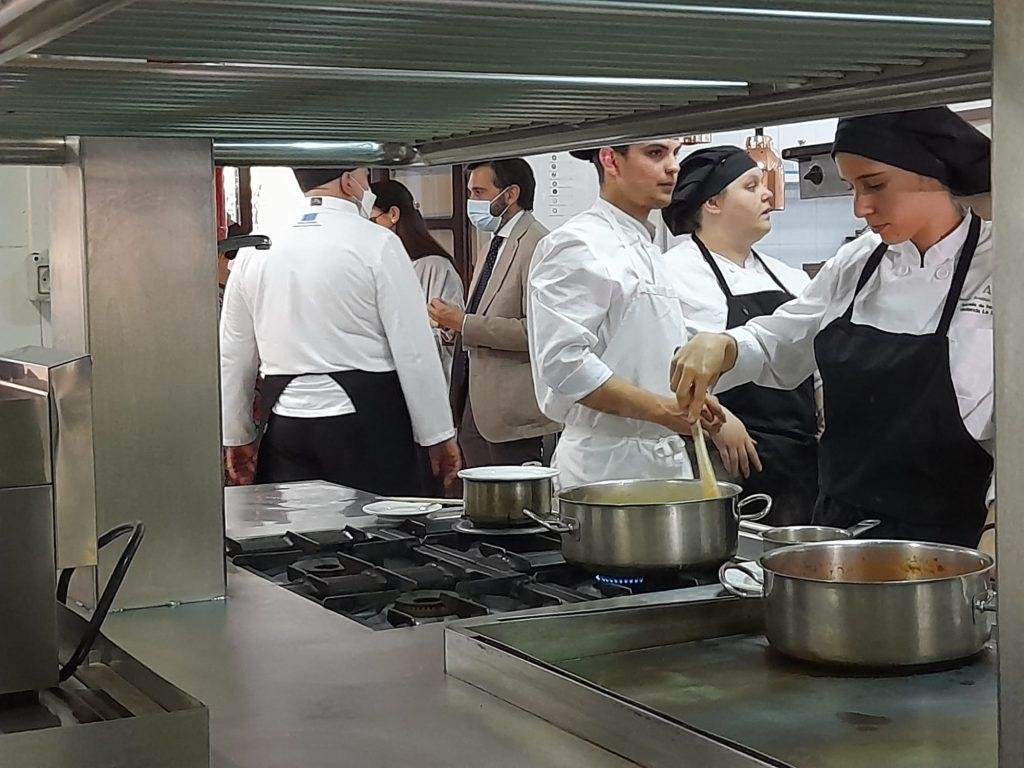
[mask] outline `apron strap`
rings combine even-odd
[[[934,334],[945,337],[948,333],[953,315],[957,308],[962,290],[974,256],[980,235],[981,218],[972,212],[967,238],[959,253],[953,279],[945,300],[941,317]],[[853,306],[858,294],[877,269],[883,256],[889,248],[883,241],[872,253],[861,272],[853,297],[843,316],[844,320],[851,321]]]
[[[883,241],[876,248],[869,257],[862,270],[857,283],[854,293],[847,308],[842,317],[845,321],[851,322],[853,307],[857,297],[862,289],[877,269],[882,258],[888,249],[888,245]]]
[[[795,296],[788,289],[768,267],[761,256],[751,248],[751,253],[771,279],[772,279],[781,290],[792,298]]]
[[[727,299],[732,299],[733,295],[726,282],[724,276],[705,243],[694,233],[691,236],[701,253],[703,257],[713,272],[721,290]]]
[[[712,270],[721,290],[727,299],[732,299],[734,296],[712,254],[705,244],[696,234],[690,235],[701,253],[704,259]],[[751,249],[751,253],[774,283],[787,295],[793,299],[793,295],[769,268],[757,252]]]
[[[273,409],[277,403],[281,395],[290,383],[301,374],[279,374],[264,376],[260,391],[261,418],[257,426],[258,434],[263,435],[269,423]]]
[[[941,318],[935,335],[947,336],[954,313],[958,307],[960,298],[976,249],[980,235],[980,217],[972,211],[967,237],[957,259],[956,267],[949,291],[946,298]]]

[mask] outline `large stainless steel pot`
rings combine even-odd
[[[949,545],[905,541],[852,539],[791,546],[769,552],[761,557],[763,577],[745,566],[726,563],[720,570],[721,580],[728,590],[741,596],[762,596],[764,600],[768,643],[784,654],[807,661],[858,667],[895,667],[937,663],[967,657],[979,651],[990,637],[996,595],[990,583],[994,560],[980,551]],[[762,583],[760,589],[737,588],[728,572],[738,568]]]
[[[557,470],[537,465],[518,466],[485,466],[460,471],[459,476],[463,481],[464,515],[477,526],[484,528],[505,528],[529,522],[523,512],[524,507],[544,517],[551,514],[553,490],[552,479],[558,475]]]
[[[737,553],[739,520],[758,520],[770,512],[771,498],[764,494],[754,494],[738,502],[741,487],[730,483],[717,483],[722,496],[712,499],[704,498],[699,480],[624,480],[597,483],[564,490],[558,494],[560,519],[551,520],[527,511],[528,516],[561,536],[563,557],[597,573],[609,574],[716,567]],[[764,508],[754,514],[742,515],[742,508],[756,501],[764,502]]]

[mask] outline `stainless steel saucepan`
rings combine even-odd
[[[779,548],[796,544],[855,538],[879,525],[881,521],[877,519],[868,519],[848,528],[842,528],[827,526],[805,525],[797,525],[776,527],[767,529],[761,534],[764,552]]]
[[[699,480],[621,480],[596,483],[565,490],[557,494],[560,518],[551,519],[524,509],[524,514],[550,530],[561,535],[563,557],[596,573],[614,574],[716,567],[736,554],[739,520],[758,520],[771,510],[771,498],[764,494],[754,494],[739,501],[742,488],[731,483],[719,482],[720,498],[705,499]],[[760,501],[764,507],[754,514],[743,514],[743,508]]]
[[[763,575],[742,564],[727,563],[720,568],[720,580],[729,591],[742,597],[764,597],[766,635],[769,643],[781,653],[807,661],[857,667],[896,667],[929,664],[959,659],[978,653],[990,637],[997,596],[990,582],[994,564],[991,557],[977,550],[949,545],[907,541],[851,539],[789,546],[766,553],[760,560]],[[734,577],[737,570],[744,572],[761,586],[742,587]]]
[[[522,510],[526,508],[541,516],[551,515],[553,487],[552,479],[558,475],[558,470],[536,464],[518,466],[483,466],[460,471],[459,476],[463,481],[464,515],[476,526],[483,528],[503,528],[529,523]]]

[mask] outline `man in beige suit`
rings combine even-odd
[[[532,214],[536,182],[527,161],[518,158],[480,163],[469,167],[467,214],[479,231],[493,233],[486,256],[476,262],[466,312],[434,298],[428,312],[435,323],[458,334],[452,375],[451,402],[458,428],[458,438],[466,467],[501,464],[518,464],[528,461],[550,462],[554,434],[562,427],[541,414],[534,393],[526,329],[528,273],[536,244],[549,232]]]

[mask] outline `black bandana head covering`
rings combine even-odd
[[[955,195],[964,197],[990,191],[991,142],[986,136],[946,107],[934,107],[923,109],[839,119],[832,151],[833,157],[839,152],[857,155],[938,180]]]
[[[292,170],[296,180],[303,192],[315,189],[339,178],[347,172],[354,170],[354,168],[296,168]]]
[[[742,148],[726,145],[697,150],[682,160],[670,204],[662,210],[663,219],[673,235],[689,234],[694,213],[708,200],[718,194],[736,179],[758,165]]]

